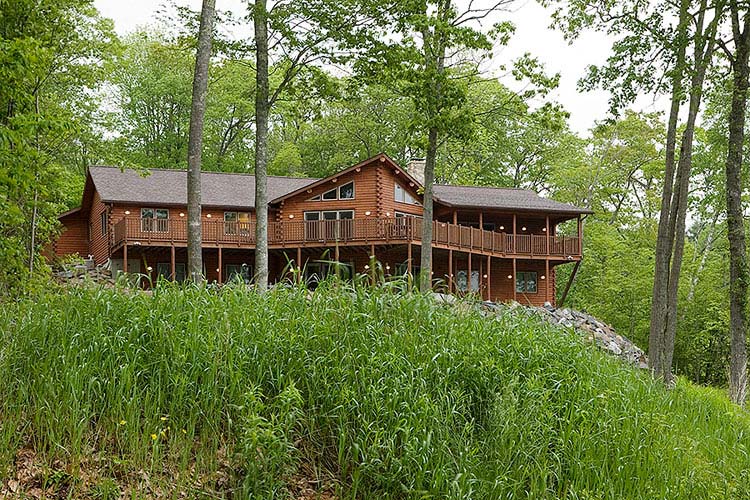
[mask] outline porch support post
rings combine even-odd
[[[517,264],[515,256],[512,260],[513,267],[512,268],[512,280],[513,300],[517,302],[516,280],[517,268]],[[514,217],[514,222],[515,220],[515,215]]]
[[[453,224],[456,225],[457,223],[457,210],[454,210],[453,213]]]
[[[482,230],[483,228],[483,212],[480,211],[479,216],[479,229]]]
[[[512,227],[513,231],[513,245],[512,250],[513,254],[516,254],[516,241],[517,237],[516,233],[517,217],[515,213],[513,215]],[[515,286],[514,284],[514,288],[515,290]],[[515,275],[514,278],[515,280]]]
[[[220,245],[218,248],[218,283],[222,285],[222,248]]]
[[[126,243],[123,247],[123,272],[126,273],[128,272],[128,247]]]
[[[550,298],[550,265],[549,258],[545,258],[545,302],[551,303]]]
[[[298,283],[301,283],[302,277],[302,262],[301,251],[301,247],[297,247],[296,268],[297,266],[298,275],[297,277]]]
[[[449,293],[453,293],[453,250],[448,250],[449,255],[448,262],[448,289]]]
[[[171,248],[170,274],[170,278],[173,282],[176,278],[176,254],[175,256],[176,251],[174,245],[172,245]]]
[[[411,240],[408,244],[407,257],[407,266],[408,274],[411,275],[412,273],[412,247]]]
[[[569,291],[574,280],[576,276],[581,263],[579,259],[575,265],[562,296],[559,303],[558,308],[562,308],[567,297]]]
[[[490,301],[492,300],[491,295],[491,255],[487,255],[486,271],[487,279],[487,300]]]

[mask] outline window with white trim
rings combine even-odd
[[[320,201],[349,200],[355,199],[355,195],[354,182],[352,181],[325,192],[321,195],[317,195],[309,199],[308,201]]]
[[[394,201],[409,204],[413,204],[418,205],[419,201],[412,196],[408,191],[399,184],[395,182],[394,193]]]

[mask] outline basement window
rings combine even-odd
[[[516,277],[516,292],[521,293],[537,293],[537,272],[517,272]]]

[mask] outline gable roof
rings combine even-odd
[[[91,166],[88,174],[103,202],[169,206],[174,205],[183,206],[187,204],[187,174],[186,170],[151,169],[149,175],[144,176],[132,169],[122,171],[119,167],[103,166]],[[529,212],[546,212],[573,215],[591,213],[591,211],[542,197],[530,190],[510,188],[441,185],[434,185],[435,202],[446,206]],[[221,207],[249,210],[255,208],[255,176],[250,174],[234,173],[202,172],[201,182],[202,206]],[[323,184],[328,180],[378,162],[387,164],[418,186],[422,185],[385,154],[381,153],[323,179],[272,176],[268,176],[268,194],[269,204],[274,204],[299,193]]]
[[[525,189],[469,186],[435,185],[433,189],[435,198],[444,204],[452,206],[478,208],[532,212],[551,212],[565,214],[577,214],[594,213],[589,210],[576,207],[570,204],[560,202],[539,196],[535,191]]]
[[[417,186],[422,185],[408,173],[406,169],[401,168],[397,163],[384,153],[380,153],[374,156],[324,178],[318,179],[310,179],[312,182],[305,186],[301,186],[293,191],[283,194],[275,198],[269,195],[269,204],[274,204],[308,190],[323,185],[330,180],[347,174],[351,172],[379,162],[387,165],[403,175]]]
[[[144,176],[133,170],[122,170],[116,167],[92,166],[89,170],[89,174],[103,202],[167,205],[187,205],[187,170],[150,169],[150,175]],[[255,175],[230,173],[201,172],[201,197],[203,206],[251,209],[255,207]],[[310,184],[318,179],[268,176],[268,198],[272,199]]]

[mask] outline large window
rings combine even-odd
[[[162,278],[166,280],[172,280],[171,271],[171,263],[167,262],[161,262],[157,264],[157,279]],[[175,273],[174,280],[178,282],[184,282],[186,275],[186,263],[175,263]]]
[[[330,211],[309,211],[304,213],[305,229],[305,236],[306,240],[335,240],[350,239],[353,235],[353,228],[354,210],[332,210]]]
[[[309,201],[317,201],[350,200],[355,198],[354,182],[352,181],[325,192],[321,195],[317,195],[309,199]]]
[[[250,235],[250,224],[251,218],[250,213],[246,212],[226,211],[228,212],[224,212],[224,232],[228,235],[234,235],[238,234],[243,235]]]
[[[236,280],[240,280],[246,284],[250,283],[252,276],[252,267],[246,263],[240,264],[226,264],[225,269],[226,282],[231,282]]]
[[[472,292],[478,292],[480,287],[479,272],[480,271],[472,270],[471,275],[470,284],[469,281],[469,276],[467,270],[459,270],[456,274],[455,281],[457,290],[461,292],[465,292],[469,291],[469,285]]]
[[[537,293],[537,272],[516,272],[516,292],[521,293]]]
[[[151,208],[141,208],[141,229],[145,232],[167,232],[169,228],[168,224],[169,214],[169,209]]]
[[[398,202],[410,204],[419,204],[418,200],[417,200],[407,191],[403,188],[400,184],[396,183],[394,189],[394,201]]]

